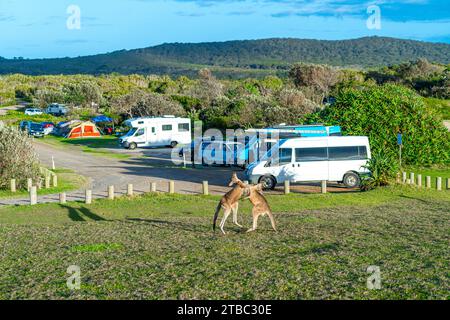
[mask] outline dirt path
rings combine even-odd
[[[22,105],[15,105],[13,106],[9,106],[0,108],[0,116],[4,116],[8,114],[6,113],[9,111],[16,111],[25,107]]]

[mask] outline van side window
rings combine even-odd
[[[356,146],[352,147],[330,147],[329,150],[329,156],[331,161],[335,160],[357,160],[366,159],[367,157],[367,148],[365,147],[361,147]]]
[[[145,134],[145,128],[142,128],[138,130],[135,136],[136,137],[141,136]]]
[[[189,123],[181,123],[183,124],[178,124],[178,131],[181,132],[188,132],[189,130]]]
[[[321,161],[327,161],[328,159],[327,148],[302,148],[300,149],[296,149],[296,162]]]
[[[162,131],[172,131],[172,125],[162,125]]]
[[[279,151],[279,160],[278,158],[279,163],[277,164],[281,165],[288,164],[292,162],[292,149],[288,148],[280,148]]]

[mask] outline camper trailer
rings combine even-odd
[[[163,116],[165,117],[141,118],[136,118],[125,121],[125,125],[131,129],[123,136],[119,140],[120,145],[128,149],[134,149],[138,147],[154,147],[169,146],[173,148],[180,144],[187,144],[191,143],[191,121],[187,118],[177,118],[173,116]]]

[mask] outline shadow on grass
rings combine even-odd
[[[63,205],[60,206],[68,210],[68,217],[73,221],[77,222],[90,221],[88,220],[97,221],[108,221],[102,217],[98,215],[97,215],[90,210],[84,207],[79,209]]]
[[[131,222],[135,222],[146,223],[157,227],[164,228],[175,229],[193,232],[200,232],[204,233],[205,231],[205,226],[191,223],[175,222],[163,220],[150,219],[132,218],[127,218],[126,220]]]

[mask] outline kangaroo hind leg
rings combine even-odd
[[[232,209],[233,213],[233,222],[238,226],[242,228],[243,227],[242,225],[238,223],[238,213],[239,203],[237,202],[233,205]]]

